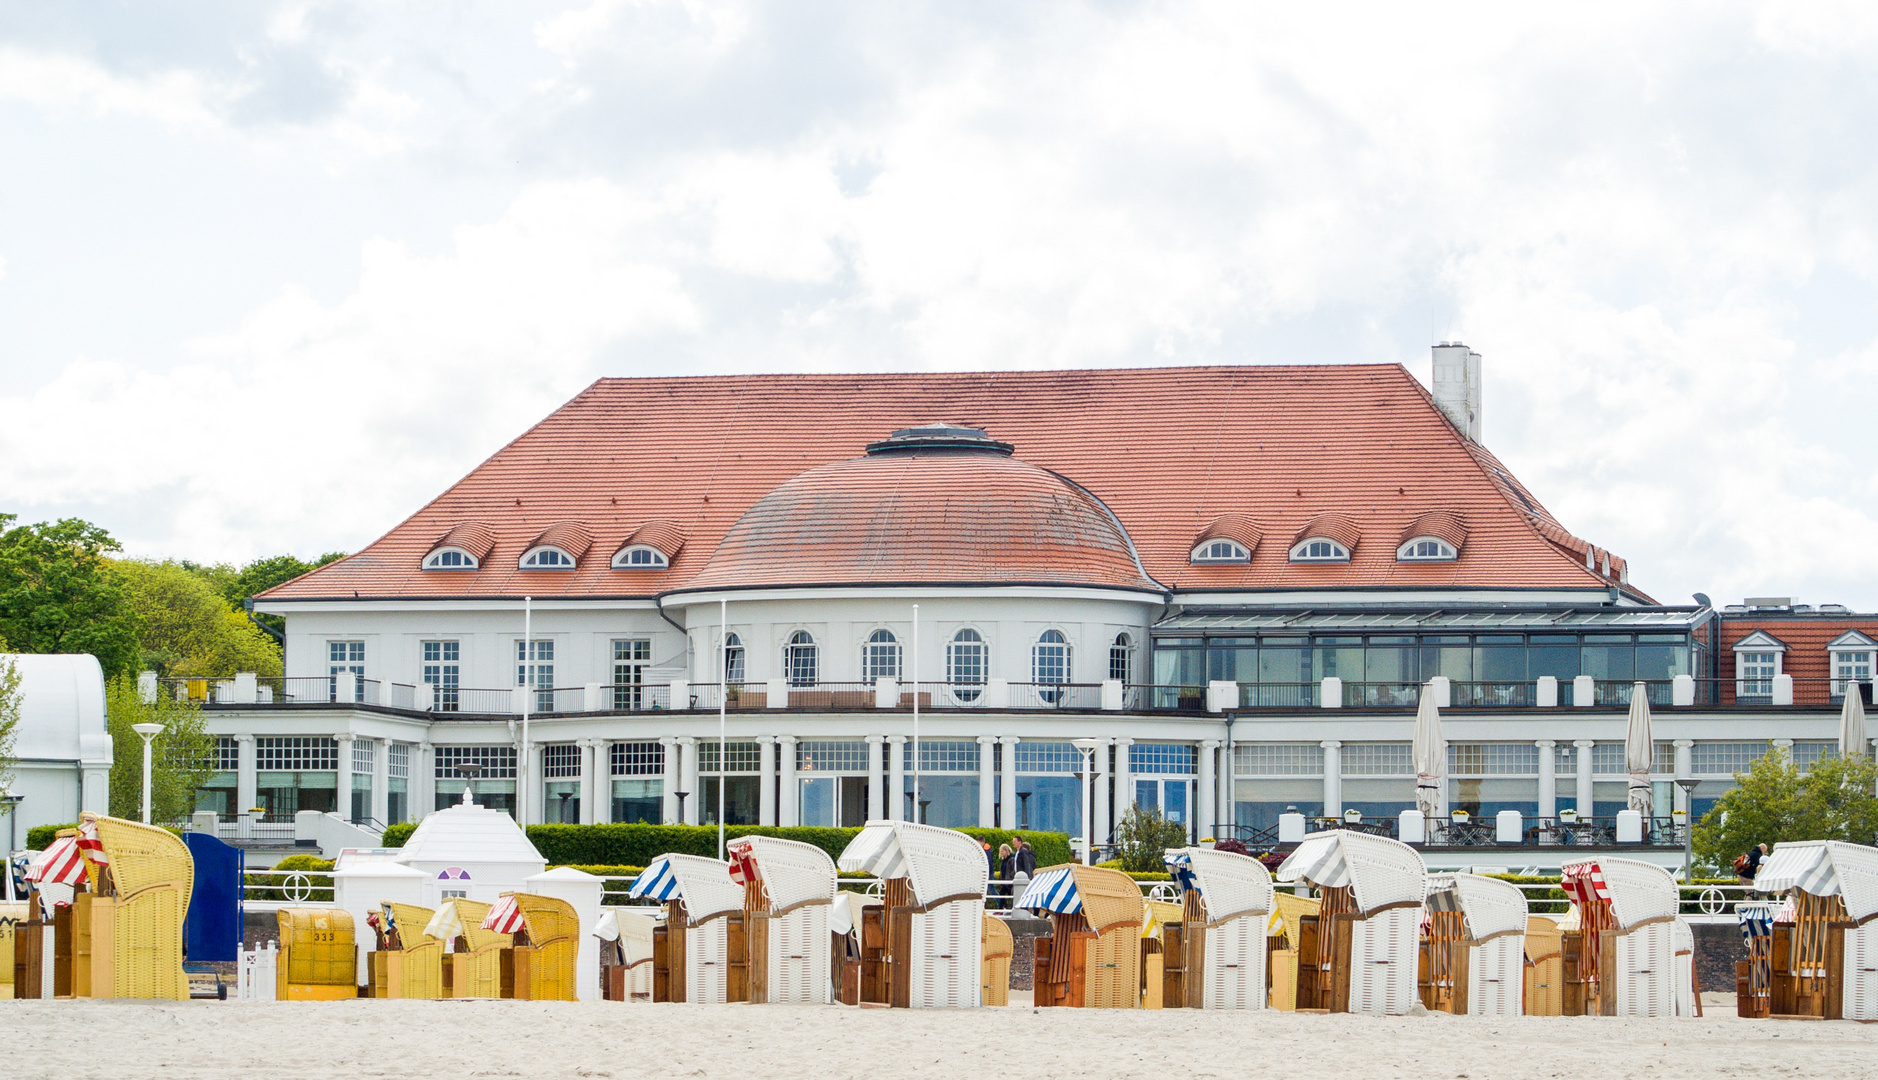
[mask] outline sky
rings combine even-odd
[[[363,547],[597,377],[683,373],[1048,368],[1218,363],[1399,362],[1426,381],[1433,342],[1459,339],[1484,354],[1484,440],[1571,530],[1630,559],[1632,583],[1667,603],[1777,595],[1878,611],[1878,6],[1863,4],[1300,5],[1247,3],[772,3],[622,0],[561,4],[0,0],[0,511],[33,521],[79,515],[107,527],[132,555],[215,561]]]

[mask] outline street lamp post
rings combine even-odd
[[[152,750],[151,746],[153,738],[164,730],[164,725],[157,723],[141,723],[132,725],[132,730],[143,738],[142,796],[142,822],[147,825],[151,823],[152,811]]]
[[[1093,865],[1092,781],[1094,773],[1093,764],[1093,754],[1102,744],[1099,739],[1085,738],[1073,740],[1073,744],[1079,751],[1083,759],[1082,780],[1082,811],[1084,839],[1083,854],[1083,865]]]
[[[1684,875],[1685,884],[1691,880],[1692,870],[1693,798],[1693,793],[1699,782],[1696,778],[1678,778],[1674,781],[1684,794],[1684,821],[1683,825],[1685,854]]]

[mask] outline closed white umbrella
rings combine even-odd
[[[1447,745],[1442,733],[1440,718],[1431,684],[1425,684],[1421,690],[1413,741],[1413,753],[1417,775],[1416,806],[1429,822],[1438,820],[1447,763]]]
[[[1626,763],[1629,774],[1628,808],[1637,811],[1647,819],[1653,815],[1653,802],[1650,775],[1653,766],[1654,750],[1651,729],[1651,717],[1646,684],[1640,681],[1634,684],[1631,698],[1626,741]]]
[[[1864,758],[1867,754],[1866,720],[1862,702],[1860,684],[1848,679],[1843,686],[1845,690],[1839,737],[1839,751],[1842,758]]]

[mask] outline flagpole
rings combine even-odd
[[[916,823],[924,823],[920,807],[921,785],[921,763],[919,731],[920,711],[920,695],[918,683],[919,629],[919,605],[915,603],[912,607],[912,649],[911,672],[913,684],[913,747],[912,751],[914,771],[913,818]]]
[[[725,840],[725,799],[726,777],[728,772],[726,753],[727,672],[726,668],[727,634],[727,598],[720,596],[720,646],[718,651],[720,674],[720,733],[718,795],[718,859],[723,859],[726,853]],[[764,782],[769,782],[766,776]]]
[[[523,828],[527,828],[527,793],[532,781],[532,773],[529,751],[529,728],[535,679],[534,653],[532,639],[532,597],[524,596],[523,678],[524,688],[521,736],[521,767],[519,771],[521,778],[517,801],[518,819]]]

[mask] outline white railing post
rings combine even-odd
[[[1517,810],[1508,809],[1499,811],[1496,815],[1496,842],[1500,844],[1517,844],[1523,841],[1523,823],[1521,813]]]
[[[1695,685],[1693,676],[1688,674],[1682,674],[1674,677],[1672,684],[1672,706],[1693,706],[1695,702]]]
[[[1321,680],[1320,697],[1320,708],[1330,709],[1341,708],[1343,704],[1342,678],[1333,676],[1326,676]]]
[[[668,687],[668,708],[674,710],[686,710],[691,708],[690,680],[673,680]]]
[[[773,709],[787,708],[788,704],[789,684],[785,678],[772,678],[766,681],[766,706]]]
[[[1794,702],[1793,680],[1791,675],[1784,673],[1774,676],[1772,688],[1772,704],[1776,706],[1791,706]]]
[[[1558,706],[1558,681],[1555,676],[1538,676],[1536,682],[1534,706],[1544,708],[1552,708]]]
[[[252,672],[242,672],[236,674],[234,681],[233,698],[234,703],[241,704],[255,704],[257,700],[257,674]]]
[[[1227,680],[1213,680],[1208,682],[1207,699],[1207,708],[1209,712],[1219,713],[1238,707],[1238,682]]]
[[[1441,708],[1447,708],[1451,707],[1452,698],[1451,693],[1451,680],[1446,676],[1432,676],[1428,681],[1428,689],[1434,694],[1436,707]]]
[[[1596,694],[1594,677],[1587,675],[1580,675],[1574,678],[1574,707],[1590,707],[1594,705]]]
[[[1398,838],[1401,842],[1411,844],[1420,844],[1425,842],[1426,830],[1425,818],[1420,810],[1411,808],[1402,811],[1399,815]]]
[[[603,703],[602,683],[590,682],[583,685],[583,692],[582,711],[589,713],[601,711]]]
[[[1010,689],[1008,680],[996,678],[992,678],[987,680],[983,694],[984,704],[986,708],[1011,708],[1011,700]]]
[[[899,703],[899,693],[897,680],[891,677],[881,676],[875,679],[875,707],[881,709],[890,709],[897,708]]]
[[[1100,707],[1104,711],[1122,711],[1125,707],[1125,694],[1123,681],[1111,679],[1102,681]]]

